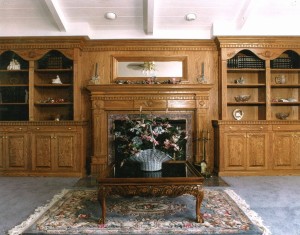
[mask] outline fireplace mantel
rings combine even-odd
[[[183,113],[188,112],[193,114],[193,138],[197,138],[201,130],[205,128],[208,118],[209,93],[213,86],[212,84],[156,84],[152,85],[148,84],[104,84],[102,85],[90,85],[86,87],[90,92],[92,104],[92,111],[93,153],[91,167],[92,175],[96,175],[106,168],[108,163],[109,148],[108,139],[109,134],[108,125],[108,120],[109,114],[137,114],[141,112],[146,113],[166,114],[167,113]],[[194,161],[199,161],[201,150],[201,142],[195,142],[194,151],[195,158]]]

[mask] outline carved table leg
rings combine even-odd
[[[98,194],[98,200],[101,206],[102,213],[102,217],[99,220],[99,224],[105,224],[106,214],[106,204],[105,195],[103,194],[99,191]]]
[[[204,195],[204,191],[202,189],[199,193],[199,194],[196,195],[196,220],[198,223],[202,223],[204,222],[200,209],[201,211],[201,206]]]

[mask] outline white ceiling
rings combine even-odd
[[[228,35],[300,35],[300,0],[0,0],[0,37],[29,36],[87,36],[92,39],[209,39],[215,36]],[[105,19],[106,12],[114,12],[118,17],[114,20]],[[190,13],[194,13],[198,17],[193,21],[186,21],[185,16]]]

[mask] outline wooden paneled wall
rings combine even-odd
[[[209,103],[207,123],[203,124],[213,134],[213,129],[211,124],[211,120],[218,119],[218,50],[214,40],[92,40],[82,37],[29,37],[27,38],[0,38],[0,52],[11,50],[22,54],[23,57],[29,60],[42,56],[43,52],[50,49],[65,50],[76,49],[76,68],[76,81],[74,95],[75,104],[74,108],[77,114],[76,121],[91,121],[91,104],[89,91],[86,88],[95,71],[95,64],[98,63],[100,79],[100,84],[112,84],[113,56],[158,57],[179,56],[183,56],[187,58],[187,84],[198,84],[197,77],[201,75],[201,66],[204,62],[205,70],[205,76],[207,83],[212,85],[209,96]],[[212,170],[213,158],[213,142],[212,139],[209,143],[207,151],[208,162]],[[88,131],[88,147],[87,152],[90,157],[92,154],[92,130]]]
[[[95,64],[98,63],[100,80],[100,84],[114,84],[112,71],[113,65],[113,56],[153,57],[186,56],[187,58],[187,79],[189,84],[198,84],[197,79],[201,72],[201,64],[204,63],[205,71],[205,78],[207,79],[207,83],[213,85],[209,97],[209,107],[208,111],[209,120],[203,125],[211,132],[211,139],[208,144],[207,159],[211,170],[213,166],[213,129],[210,121],[218,118],[218,52],[214,40],[110,40],[92,41],[90,40],[85,42],[82,50],[80,74],[81,79],[82,95],[82,119],[87,120],[91,120],[91,110],[88,91],[85,88],[89,81],[95,73]]]

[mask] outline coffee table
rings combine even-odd
[[[195,207],[196,211],[196,220],[199,224],[203,222],[203,218],[200,210],[202,201],[204,196],[203,183],[204,178],[201,175],[189,161],[170,161],[163,163],[162,171],[150,172],[141,172],[136,164],[126,164],[121,167],[114,165],[109,166],[98,178],[98,199],[101,205],[102,212],[102,216],[99,220],[99,224],[105,224],[106,216],[106,198],[114,195],[118,195],[126,197],[130,196],[155,197],[163,196],[176,197],[185,194],[193,195],[196,199],[196,203]]]

